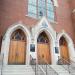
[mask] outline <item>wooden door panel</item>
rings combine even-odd
[[[66,60],[63,60],[64,65],[65,64],[68,64],[69,61],[70,63],[69,58],[69,54],[67,46],[63,45],[60,47],[61,51],[61,57],[65,59]]]
[[[25,64],[26,53],[24,52],[26,52],[25,49],[26,49],[25,46],[25,42],[22,41],[18,41],[18,55],[17,62],[20,64]]]
[[[51,64],[51,52],[49,46],[50,45],[46,45],[47,47],[47,51],[48,49],[46,56],[48,57],[46,59],[48,64]]]
[[[38,60],[40,61],[37,61],[41,64],[48,63],[50,64],[50,59],[51,61],[50,57],[50,53],[49,46],[48,44],[38,44]]]
[[[16,54],[17,46],[17,41],[11,41],[10,45],[9,56],[9,64],[15,64],[16,63],[16,59],[15,61],[16,58]]]
[[[65,58],[65,59],[69,59],[68,48],[65,46],[61,46],[61,56]]]
[[[9,56],[9,62],[8,60],[9,64],[25,64],[26,56],[26,50],[25,52],[26,48],[26,43],[22,41],[11,41],[10,45]]]

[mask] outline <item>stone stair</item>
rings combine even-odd
[[[62,65],[62,67],[66,69],[70,74],[71,75],[75,75],[75,65],[71,66],[73,65]]]
[[[35,73],[30,65],[5,65],[7,66],[3,66],[2,71],[2,75],[35,75]]]
[[[35,65],[6,65],[6,66],[3,66],[3,68],[2,68],[2,74],[0,74],[0,75],[35,75]],[[43,67],[41,67],[41,65],[39,65],[40,66],[38,69],[36,75],[72,75],[72,74],[69,73],[64,67],[62,67],[62,65],[47,65],[47,71],[46,68],[45,68],[46,66],[43,68]],[[46,71],[48,72],[46,73]],[[74,73],[73,75],[75,75]],[[40,67],[41,67],[41,68]],[[41,69],[42,68],[42,69]]]
[[[60,75],[72,75],[63,67],[61,66],[63,65],[49,65]]]

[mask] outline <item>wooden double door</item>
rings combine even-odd
[[[11,40],[10,43],[9,51],[9,55],[8,64],[17,64],[15,65],[20,64],[25,64],[26,62],[26,37],[24,33],[21,29],[19,29],[14,32],[13,33],[10,40]]]
[[[9,57],[9,64],[25,64],[26,60],[26,43],[23,41],[21,41],[11,40],[10,46]]]
[[[50,48],[49,44],[45,43],[38,43],[37,47],[38,45],[37,49],[39,50],[37,50],[38,60],[38,64],[51,64],[51,55],[50,50],[49,46]]]
[[[68,47],[64,45],[62,45],[61,47],[60,45],[61,53],[61,57],[66,59],[67,61],[69,58],[69,56]]]

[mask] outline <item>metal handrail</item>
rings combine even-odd
[[[68,65],[72,64],[67,60],[64,58],[60,57],[59,59],[58,57],[58,65],[60,65],[67,64],[65,65],[70,64]]]
[[[43,60],[43,62],[45,62],[44,66],[47,66],[45,68],[46,70],[43,69],[43,65],[39,65],[38,63],[35,63],[35,70],[36,68],[35,72],[35,75],[37,75],[37,73],[36,72],[37,72],[36,69],[37,71],[37,67],[39,67],[43,73],[44,75],[48,75],[47,72],[48,66],[50,71],[50,68],[56,75],[60,75],[48,64],[48,62]],[[31,59],[33,59],[32,55],[31,57],[30,55]]]
[[[72,59],[67,59],[66,61],[66,59],[62,57],[58,57],[58,61],[63,60],[67,62],[68,64],[72,65],[73,62],[75,65],[75,61],[71,60]],[[68,60],[69,60],[69,61],[68,62]],[[74,68],[74,65],[73,66]]]
[[[48,67],[54,71],[56,75],[59,75],[49,64],[46,60],[45,62],[47,66],[48,64]]]
[[[37,71],[39,67],[40,69],[44,75],[46,75],[45,71],[43,69],[38,63],[34,62],[34,63],[36,63],[31,65],[35,65],[35,75],[37,75],[37,72],[39,71]],[[32,56],[30,54],[31,59],[29,60],[34,60]]]
[[[43,68],[39,65],[37,66],[40,68],[44,75],[46,75],[46,73]]]
[[[74,70],[73,69],[73,67],[74,67],[71,63],[69,59],[67,60],[64,58],[60,57],[59,62],[58,60],[59,64],[57,65],[62,65],[65,70],[67,70],[71,75],[71,70],[70,69]],[[67,69],[64,65],[67,65],[68,67]],[[69,61],[68,62],[68,60],[69,60]]]
[[[70,62],[70,66],[71,64],[74,68],[75,66],[75,61],[74,61],[70,59],[69,58]],[[74,64],[74,65],[73,66],[73,64]]]

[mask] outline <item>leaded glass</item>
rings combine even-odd
[[[28,14],[30,17],[39,18],[43,17],[44,16],[48,18],[49,20],[53,20],[54,22],[54,9],[52,0],[28,0]],[[37,4],[37,2],[38,2],[38,3]]]

